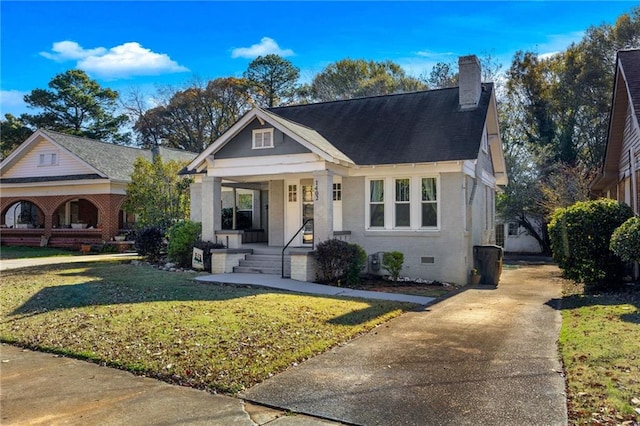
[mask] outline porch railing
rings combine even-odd
[[[302,225],[299,229],[287,243],[283,248],[282,250],[281,259],[281,277],[285,279],[284,266],[284,261],[285,251],[293,241],[309,222],[313,222],[313,219],[308,219],[304,221]]]

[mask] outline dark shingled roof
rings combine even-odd
[[[633,104],[638,121],[640,121],[640,50],[628,50],[624,51],[619,51],[618,56],[623,68],[626,81],[630,92],[631,98],[630,102]]]
[[[145,150],[137,148],[113,144],[87,138],[70,135],[49,130],[40,130],[53,140],[111,179],[129,181],[134,168],[134,162],[139,157],[143,157],[152,162],[152,155],[151,150]],[[171,161],[190,162],[196,157],[196,153],[180,150],[161,147],[159,151],[163,161]]]
[[[315,130],[358,165],[393,164],[477,159],[493,85],[488,83],[484,85],[478,107],[472,110],[461,111],[459,105],[459,88],[452,88],[303,105],[272,108],[268,109],[272,113]]]

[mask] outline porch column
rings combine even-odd
[[[222,179],[218,177],[207,176],[202,178],[202,239],[205,241],[215,241],[215,231],[221,229],[221,183]]]
[[[314,186],[314,246],[321,242],[333,238],[333,173],[327,170],[313,172]]]

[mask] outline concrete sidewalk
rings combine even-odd
[[[335,425],[336,423],[248,404],[239,399],[184,387],[172,385],[154,379],[137,376],[127,372],[57,355],[31,351],[4,344],[0,345],[0,425],[48,424],[87,425],[242,425],[252,426],[267,424],[276,426],[297,425]]]
[[[341,287],[331,286],[283,278],[277,275],[237,273],[219,274],[200,276],[196,278],[197,281],[206,282],[231,284],[246,285],[253,285],[301,293],[310,294],[334,296],[359,298],[413,303],[421,305],[427,305],[434,302],[436,299],[432,297],[428,297],[411,295],[379,292],[362,290],[357,290]]]
[[[140,258],[136,253],[119,253],[117,254],[100,254],[92,255],[70,256],[58,256],[29,258],[13,259],[8,259],[0,260],[0,271],[23,268],[27,267],[42,266],[59,264],[78,263],[102,261],[123,260],[131,260]]]

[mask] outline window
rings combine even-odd
[[[253,130],[253,143],[252,148],[255,149],[274,148],[273,133],[273,128],[269,129],[263,129]]]
[[[294,185],[288,185],[288,201],[291,202],[297,202],[297,185],[293,184]]]
[[[421,187],[421,227],[437,227],[438,223],[437,189],[437,185],[436,178],[422,178]]]
[[[334,183],[333,186],[333,201],[341,201],[342,199],[342,194],[341,183]]]
[[[369,222],[369,227],[384,227],[384,180],[371,180],[370,185]]]
[[[39,166],[47,166],[56,165],[58,164],[58,160],[57,153],[55,152],[45,152],[47,153],[43,153],[39,154]]]
[[[508,235],[511,236],[517,236],[518,234],[519,227],[517,223],[511,222],[512,223],[508,223]]]
[[[410,203],[410,179],[406,178],[395,180],[395,227],[410,227],[410,212],[411,208]]]
[[[439,222],[438,177],[421,177],[392,178],[384,178],[372,179],[366,184],[368,201],[365,210],[367,229],[380,228],[388,230],[433,230],[438,228]],[[385,191],[392,194],[385,198]]]

